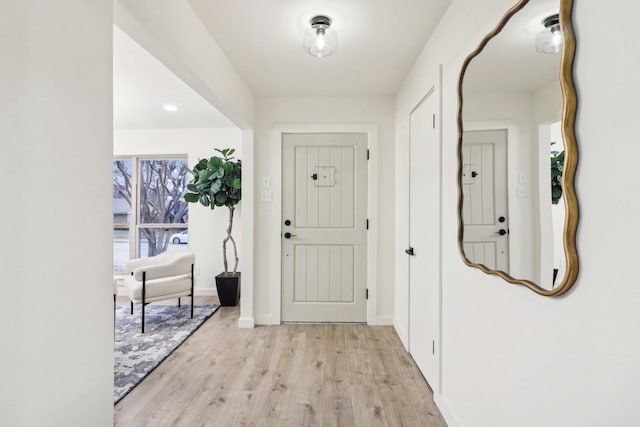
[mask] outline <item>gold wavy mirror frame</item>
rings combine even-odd
[[[458,85],[458,110],[457,125],[459,134],[457,155],[458,159],[458,218],[459,222],[458,237],[459,249],[463,260],[468,266],[477,268],[488,274],[498,276],[510,283],[524,286],[536,293],[545,296],[558,296],[568,291],[575,282],[578,274],[579,264],[575,240],[579,214],[578,203],[574,186],[575,175],[578,161],[578,152],[575,134],[575,123],[577,103],[573,74],[573,67],[576,43],[572,23],[572,14],[573,0],[558,0],[558,19],[564,44],[559,56],[559,85],[562,95],[561,113],[559,105],[557,112],[560,120],[558,131],[562,138],[564,149],[564,166],[561,177],[561,189],[565,207],[563,216],[564,226],[560,229],[562,246],[557,252],[563,252],[563,275],[558,284],[554,284],[550,289],[528,278],[520,278],[512,277],[513,272],[503,271],[508,269],[490,268],[484,263],[472,261],[465,251],[465,223],[463,218],[464,184],[468,184],[468,175],[463,179],[463,173],[475,177],[477,173],[466,170],[463,155],[463,136],[466,130],[463,118],[463,108],[465,97],[463,90],[463,83],[471,63],[505,27],[513,17],[530,3],[535,4],[537,0],[521,0],[505,14],[493,31],[488,34],[474,51],[468,56],[463,64]],[[491,234],[501,234],[509,233],[508,222],[506,227],[498,223],[496,218],[495,226],[508,228]],[[518,175],[521,183],[526,181],[526,176]],[[516,193],[518,197],[529,197],[526,193],[522,194]],[[499,221],[504,224],[505,218],[500,216]],[[558,235],[558,248],[560,244],[560,236]],[[547,144],[547,156],[550,151]],[[497,212],[491,212],[496,217]]]

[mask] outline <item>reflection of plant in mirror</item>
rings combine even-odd
[[[557,204],[562,196],[562,175],[564,167],[564,159],[565,155],[564,151],[559,152],[557,151],[551,151],[551,190],[552,202],[554,205]]]

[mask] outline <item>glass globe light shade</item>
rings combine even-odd
[[[310,55],[320,58],[327,56],[333,53],[337,50],[337,33],[330,27],[331,19],[323,16],[319,16],[311,19],[310,22],[312,28],[307,29],[304,34],[303,47]]]
[[[561,52],[563,47],[563,35],[560,28],[558,14],[547,17],[543,22],[545,29],[537,35],[535,41],[537,53],[549,54],[553,54]]]

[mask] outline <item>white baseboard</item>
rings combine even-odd
[[[255,319],[253,318],[239,318],[238,323],[238,328],[254,328],[255,326]]]
[[[271,318],[271,316],[258,316],[255,318],[257,326],[258,325],[271,325],[273,324]]]
[[[406,351],[408,351],[408,335],[406,331],[403,327],[397,320],[398,319],[394,319],[393,324],[394,327]]]
[[[439,409],[448,426],[451,427],[462,427],[462,424],[455,415],[448,402],[441,394],[434,394],[434,401]]]
[[[196,296],[217,296],[217,293],[215,289],[207,288],[196,288],[195,287],[194,292]]]
[[[392,316],[378,316],[377,319],[377,325],[389,326],[394,324],[394,317]]]

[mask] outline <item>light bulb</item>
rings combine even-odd
[[[337,36],[334,30],[330,28],[331,24],[331,20],[328,16],[319,15],[310,19],[311,28],[307,29],[304,34],[303,45],[304,50],[313,56],[320,58],[330,55],[337,49]]]
[[[562,34],[558,28],[556,31],[552,31],[552,34],[551,43],[555,48],[558,53],[563,42],[562,38]]]
[[[326,44],[324,34],[325,36],[325,31],[322,29],[318,29],[317,32],[316,47],[320,53],[321,52],[325,50]]]
[[[562,51],[564,41],[559,22],[559,17],[557,13],[546,18],[542,22],[545,28],[545,29],[536,36],[535,43],[537,52],[547,54],[555,54]]]

